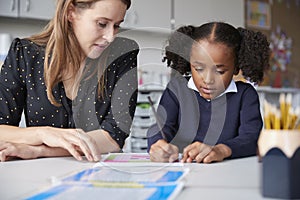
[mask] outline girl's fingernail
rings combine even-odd
[[[94,160],[96,161],[100,161],[101,156],[98,155],[94,155]]]

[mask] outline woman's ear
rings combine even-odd
[[[75,8],[73,4],[70,4],[67,11],[67,18],[69,22],[73,22],[73,21],[75,17]]]

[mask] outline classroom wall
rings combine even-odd
[[[250,27],[245,27],[264,32],[269,38],[271,33],[271,32],[276,30],[277,24],[291,37],[293,41],[291,61],[287,66],[287,71],[279,73],[271,70],[267,75],[262,85],[300,88],[300,27],[300,5],[296,5],[300,2],[300,0],[254,0],[256,1],[267,2],[271,4],[271,28],[268,30]],[[153,70],[149,73],[145,74],[146,77],[152,74],[152,71],[157,72],[162,69],[165,70],[165,68],[161,66],[161,60],[164,43],[168,36],[164,33],[156,32],[151,33],[138,31],[127,35],[137,38],[139,40],[140,46],[144,47],[150,44],[153,48],[143,49],[139,60],[141,65],[150,70]],[[22,20],[11,18],[0,17],[0,33],[7,33],[11,34],[12,38],[17,37],[25,37],[31,35],[40,31],[47,23],[46,21],[38,20],[30,20],[22,19]],[[275,85],[275,80],[280,74],[280,84]],[[247,0],[245,0],[245,21],[246,23],[247,7]],[[159,75],[155,75],[155,77],[159,77]]]
[[[142,75],[143,83],[156,86],[158,87],[163,86],[167,83],[165,79],[169,72],[169,70],[166,66],[162,61],[163,51],[167,39],[170,32],[165,31],[167,30],[147,29],[145,30],[126,30],[118,35],[134,39],[139,45],[140,51],[138,59],[139,63],[139,75]],[[0,33],[9,33],[12,39],[16,37],[20,37],[21,38],[26,37],[41,31],[47,23],[47,21],[37,20],[26,20],[24,19],[20,20],[12,18],[6,18],[0,17]]]
[[[24,19],[20,20],[19,19],[11,18],[0,17],[0,33],[7,33],[11,34],[12,37],[24,37],[29,36],[35,33],[40,32],[47,23],[47,21],[39,20],[28,20]]]
[[[272,26],[271,31],[275,31],[277,25],[280,25],[282,30],[285,31],[288,36],[292,38],[293,43],[292,44],[292,50],[291,63],[287,67],[287,73],[283,73],[282,78],[282,86],[285,86],[284,83],[285,81],[289,81],[289,85],[285,85],[287,86],[300,88],[300,5],[296,5],[298,0],[292,0],[276,1],[274,0],[271,7],[272,15]],[[274,77],[274,72],[273,75]]]
[[[280,27],[285,34],[292,39],[292,46],[291,50],[292,54],[290,63],[286,64],[286,70],[275,70],[274,66],[266,75],[263,85],[275,87],[291,87],[300,88],[300,25],[300,0],[254,0],[256,1],[269,3],[270,7],[271,15],[271,25],[270,29],[266,29],[249,27],[246,22],[246,27],[255,30],[260,31],[266,34],[271,42],[271,34],[276,32],[277,28]],[[245,17],[247,21],[247,2],[250,0],[245,0],[245,10],[246,8]],[[271,60],[270,64],[274,64],[274,61]]]

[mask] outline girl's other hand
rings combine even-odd
[[[205,163],[218,162],[223,160],[231,155],[231,150],[228,146],[223,144],[219,144],[215,146],[206,145],[206,144],[199,142],[194,142],[193,144],[189,145],[184,149],[183,153],[183,157],[181,161],[182,162],[186,162],[190,163],[194,161],[198,163],[202,162]]]
[[[149,152],[151,161],[158,162],[173,162],[178,159],[179,154],[179,150],[178,147],[172,144],[166,142],[166,141],[162,139],[160,140],[159,140],[151,146],[150,150]]]

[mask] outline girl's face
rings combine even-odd
[[[70,8],[68,18],[71,23],[76,37],[85,56],[94,59],[100,56],[103,51],[113,40],[118,31],[120,23],[124,20],[125,15],[127,6],[120,0],[102,0],[95,2],[91,8],[86,9]]]
[[[219,43],[209,43],[206,39],[198,42],[194,42],[191,51],[190,59],[192,76],[194,82],[198,90],[202,96],[206,99],[214,99],[223,92],[229,85],[233,77],[234,71],[234,58],[232,50],[223,44]]]

